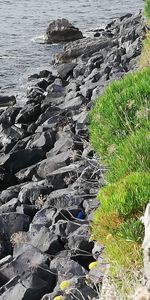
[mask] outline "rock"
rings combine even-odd
[[[94,39],[88,38],[84,38],[81,43],[81,40],[70,43],[68,43],[64,48],[64,52],[55,55],[54,59],[55,63],[65,63],[78,57],[82,55],[86,58],[90,57],[93,53],[98,52],[106,48],[110,49],[113,47],[118,45],[118,41],[116,40],[110,40],[110,38],[106,39],[98,38],[92,38]]]
[[[12,186],[8,188],[7,189],[2,191],[0,195],[0,200],[2,203],[3,204],[4,204],[10,201],[11,199],[16,198],[17,198],[18,195],[21,187],[21,185],[15,185],[13,186]]]
[[[15,299],[20,300],[20,299],[29,300],[40,300],[42,296],[46,293],[52,292],[55,286],[56,276],[52,273],[50,271],[47,264],[48,258],[46,255],[44,255],[34,247],[30,245],[24,249],[22,249],[23,252],[12,260],[9,264],[0,269],[0,272],[3,276],[8,281],[15,276],[19,278],[17,279],[18,284],[15,283],[10,289],[7,288],[1,296],[1,299],[7,299],[11,300],[15,295]]]
[[[71,134],[63,132],[61,137],[56,141],[53,148],[46,154],[47,158],[52,157],[56,157],[54,156],[60,153],[65,152],[72,148],[73,146],[73,139],[71,135]]]
[[[28,183],[24,185],[21,189],[19,193],[18,198],[20,202],[20,203],[29,204],[35,204],[35,201],[39,201],[37,200],[41,197],[45,198],[43,197],[48,194],[52,191],[52,186],[47,184],[44,180],[43,181],[33,182]]]
[[[81,96],[79,96],[75,98],[68,101],[66,101],[58,106],[60,107],[58,108],[65,109],[69,109],[73,108],[75,109],[79,109],[82,104],[84,98]]]
[[[16,210],[17,205],[18,203],[18,199],[16,198],[12,198],[12,199],[7,202],[7,203],[0,206],[0,214],[4,213],[15,212]]]
[[[45,98],[44,91],[44,89],[43,89],[36,84],[35,86],[28,89],[27,92],[27,98],[29,99],[27,103],[29,103],[29,101],[32,102],[32,101],[35,102],[35,101],[37,102],[41,102],[41,100]],[[42,84],[42,83],[45,84],[42,81],[41,86]],[[49,85],[47,84],[46,84],[47,86]],[[45,85],[44,86],[45,88]]]
[[[51,23],[49,25],[46,32],[46,42],[48,43],[52,43],[67,42],[72,41],[83,38],[82,32],[77,28],[72,25],[68,20],[64,19],[59,19],[55,21],[54,21]]]
[[[15,185],[18,183],[17,181],[17,177],[16,179],[15,175],[8,173],[3,173],[5,172],[0,170],[0,191],[2,191],[6,189],[10,186]]]
[[[68,255],[64,252],[64,258],[63,255],[63,251],[60,257],[59,255],[53,259],[50,263],[50,268],[56,270],[58,273],[58,283],[60,283],[65,280],[67,279],[68,280],[73,278],[74,275],[76,277],[81,276],[85,276],[85,271],[78,263],[74,261],[69,259]]]
[[[11,106],[12,106],[16,103],[16,99],[15,96],[8,96],[0,95],[0,107]]]
[[[67,151],[59,154],[51,158],[48,158],[40,163],[37,170],[37,174],[42,178],[46,178],[49,175],[54,171],[69,164],[70,162],[70,156],[71,152],[69,151]]]
[[[49,97],[55,98],[60,97],[63,95],[64,91],[64,90],[61,79],[58,79],[57,77],[53,83],[48,86],[46,90]]]
[[[5,128],[1,130],[0,135],[0,145],[3,146],[10,146],[9,150],[6,150],[5,148],[4,152],[10,152],[8,151],[12,149],[10,148],[14,146],[14,143],[23,138],[27,135],[26,134],[25,130],[17,127],[18,126],[12,125],[11,127]]]
[[[11,173],[15,173],[19,171],[20,170],[35,164],[44,158],[45,158],[45,152],[42,151],[44,150],[38,149],[25,149],[23,150],[19,150],[15,152],[7,154],[2,157],[0,157],[0,166],[4,168],[5,168],[5,170]]]
[[[39,104],[35,104],[35,106],[32,102],[32,104],[27,104],[22,108],[17,117],[16,120],[17,123],[21,123],[30,124],[34,122],[38,119],[39,116],[41,111],[40,110],[40,106]]]
[[[70,208],[74,206],[76,206],[80,207],[82,203],[82,201],[81,197],[77,195],[75,190],[71,190],[70,188],[64,188],[66,189],[61,189],[53,191],[48,196],[44,204],[44,207],[56,207],[57,209],[61,209]]]
[[[30,217],[23,214],[19,214],[15,212],[11,212],[9,213],[4,213],[0,215],[0,233],[1,237],[0,246],[0,257],[3,257],[7,255],[12,253],[12,246],[10,240],[11,236],[19,231],[27,231],[29,227],[30,221]]]
[[[54,144],[54,140],[55,141],[50,131],[46,130],[48,131],[40,133],[35,134],[34,138],[32,139],[34,140],[29,140],[28,145],[27,143],[26,148],[35,148],[39,149],[38,148],[42,149],[47,152],[48,151],[52,148],[53,148]]]
[[[2,114],[0,116],[0,124],[2,124],[6,127],[5,128],[10,126],[14,124],[15,123],[15,119],[19,112],[21,108],[17,107],[9,107],[7,108],[6,108]]]
[[[69,63],[63,64],[57,67],[58,75],[59,75],[61,79],[66,80],[68,76],[73,75],[73,70],[76,65],[76,63],[71,63],[73,62]]]
[[[38,82],[36,85],[37,86],[41,89],[45,91],[46,91],[47,86],[48,88],[49,82],[47,80],[43,79],[39,81]]]
[[[77,176],[77,172],[79,172],[78,167],[79,166],[75,164],[71,164],[68,166],[66,166],[52,172],[47,177],[48,181],[53,185],[54,189],[60,189],[64,188],[68,186],[76,180]]]

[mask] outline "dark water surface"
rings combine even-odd
[[[43,36],[50,21],[54,19],[65,17],[84,32],[96,28],[103,26],[111,20],[111,19],[129,12],[136,13],[143,7],[143,0],[61,0],[0,0],[0,93],[13,94],[18,95],[18,99],[24,98],[24,86],[28,75],[29,75],[45,68],[49,68],[52,56],[56,51],[57,53],[62,46],[54,45],[45,45],[43,42]]]

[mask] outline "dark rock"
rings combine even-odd
[[[46,91],[47,86],[48,88],[49,82],[47,80],[43,79],[39,81],[36,85],[37,86],[41,89],[45,91]],[[32,98],[32,97],[31,96],[31,98]]]
[[[23,169],[22,168],[19,172],[18,171],[15,175],[18,181],[18,183],[22,183],[24,182],[31,181],[33,176],[33,175],[37,174],[37,172],[38,164],[34,164],[36,165],[33,165],[27,168]]]
[[[37,174],[42,178],[46,178],[49,175],[54,171],[69,164],[70,162],[70,156],[71,152],[69,151],[67,151],[59,154],[51,158],[48,158],[40,163],[37,170]]]
[[[46,90],[49,97],[55,98],[60,97],[63,95],[64,91],[64,90],[61,79],[58,79],[57,77],[53,83],[48,86]]]
[[[40,70],[39,77],[40,78],[46,78],[52,75],[52,72],[47,70],[42,70],[41,72]]]
[[[53,259],[50,263],[50,268],[56,270],[57,270],[58,274],[58,283],[60,283],[67,278],[67,280],[71,279],[75,276],[76,277],[81,276],[85,276],[85,270],[76,262],[72,260],[70,260],[68,256],[67,257],[65,251],[64,253],[64,257],[62,256],[63,254],[63,252],[62,252],[60,257],[59,255]]]
[[[54,147],[55,148],[53,148],[48,152],[47,152],[46,156],[49,157],[56,157],[54,156],[60,153],[65,152],[72,148],[73,146],[73,140],[71,136],[71,134],[63,132],[62,136],[55,142]]]
[[[12,106],[16,103],[16,99],[15,96],[8,96],[0,95],[0,107],[11,106]]]
[[[40,106],[39,104],[33,105],[35,104],[27,104],[23,107],[25,108],[22,108],[17,117],[16,120],[17,123],[21,123],[30,124],[36,121],[39,116],[41,111],[40,110]]]
[[[82,104],[84,98],[81,96],[79,96],[70,100],[66,101],[58,106],[60,107],[58,108],[65,109],[70,109],[72,108],[76,109],[80,108],[80,107]]]
[[[19,193],[18,198],[20,202],[20,203],[29,204],[35,204],[35,201],[38,201],[38,198],[43,197],[48,194],[52,191],[52,186],[48,185],[47,185],[45,181],[40,181],[38,182],[31,182],[26,184],[22,187],[20,192]]]
[[[15,173],[22,169],[30,166],[36,163],[45,158],[45,152],[42,151],[44,150],[38,149],[26,149],[22,150],[19,150],[15,152],[8,154],[0,158],[0,166],[2,166],[7,171],[13,173]]]
[[[3,300],[7,299],[11,300],[15,295],[15,299],[20,300],[20,299],[29,300],[40,300],[45,293],[52,292],[55,286],[56,282],[56,276],[52,273],[50,271],[47,265],[48,257],[44,255],[33,246],[29,246],[22,250],[23,252],[11,262],[7,265],[0,269],[0,272],[8,281],[16,275],[18,278],[18,284],[13,286],[9,289],[7,289],[1,297]],[[11,290],[11,297],[9,296]]]
[[[52,43],[67,42],[72,41],[83,38],[83,36],[81,32],[78,28],[74,27],[68,20],[64,19],[59,19],[55,21],[54,21],[51,23],[50,23],[48,28],[46,32],[47,37],[46,40],[47,43]]]
[[[18,195],[21,187],[21,185],[15,185],[11,187],[10,187],[5,190],[2,191],[0,195],[0,203],[1,201],[3,205],[4,204],[10,201],[11,199],[16,198],[17,198]]]
[[[30,99],[35,101],[39,101],[39,102],[46,97],[44,96],[43,92],[44,94],[44,90],[40,87],[38,85],[33,87],[32,87],[27,90],[27,97],[30,101]]]
[[[0,191],[2,191],[6,189],[10,186],[16,185],[18,183],[17,181],[17,177],[16,179],[15,175],[8,173],[3,173],[5,172],[0,170]]]
[[[14,142],[16,142],[21,139],[25,137],[26,135],[26,133],[24,129],[19,128],[15,125],[12,125],[12,126],[5,129],[4,127],[0,133],[0,145],[3,146],[9,145],[10,147],[9,149],[11,150],[11,146],[12,147],[14,146]],[[9,152],[5,150],[7,149],[3,150],[7,152]]]
[[[7,255],[12,253],[12,246],[10,240],[10,239],[12,235],[13,234],[19,231],[27,231],[29,227],[30,221],[30,217],[23,214],[19,214],[14,212],[9,212],[11,213],[5,213],[0,215],[0,234],[1,238],[0,247],[1,251],[0,252],[0,257],[3,257]]]
[[[76,63],[71,63],[73,62],[69,63],[63,64],[57,67],[57,70],[59,75],[61,79],[66,80],[68,76],[73,75],[73,70],[76,65]]]
[[[53,185],[54,189],[60,189],[64,188],[68,186],[76,180],[79,169],[78,171],[78,165],[74,164],[70,164],[69,166],[63,167],[59,169],[52,172],[51,173],[51,174],[47,176],[48,181]]]
[[[1,123],[4,124],[5,128],[10,126],[14,124],[15,123],[15,119],[19,112],[21,108],[17,107],[8,107],[0,116],[0,125]]]
[[[47,152],[48,151],[54,146],[54,142],[55,142],[54,138],[50,131],[47,130],[46,132],[38,133],[36,133],[33,139],[34,140],[30,140],[27,145],[26,148],[35,148],[39,149],[38,148],[42,149]]]
[[[17,205],[18,203],[18,199],[16,198],[12,198],[12,199],[7,202],[7,203],[0,206],[0,214],[5,213],[15,212],[16,210]]]

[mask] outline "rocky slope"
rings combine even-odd
[[[87,122],[87,115],[93,100],[97,95],[101,95],[105,86],[111,81],[120,78],[127,72],[136,68],[136,62],[141,50],[141,39],[145,30],[141,15],[133,16],[129,14],[108,24],[105,30],[96,30],[91,38],[85,38],[66,45],[63,53],[56,55],[54,61],[59,64],[53,73],[45,70],[30,77],[31,87],[27,92],[28,100],[23,108],[14,106],[0,109],[0,205],[0,300],[17,300],[51,300],[60,295],[59,299],[99,299],[98,291],[95,287],[97,284],[100,288],[103,275],[103,266],[100,254],[103,248],[90,240],[90,231],[89,222],[91,221],[92,211],[97,207],[96,196],[99,187],[104,184],[103,175],[105,168],[99,164],[89,144]],[[60,284],[64,281],[69,282],[67,290],[60,289]],[[98,264],[89,271],[89,263],[98,260]]]

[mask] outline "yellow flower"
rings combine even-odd
[[[69,281],[62,281],[60,284],[60,289],[63,290],[67,289],[71,284]]]
[[[113,236],[111,235],[113,234],[109,234],[106,236],[106,240],[111,240]]]
[[[91,262],[89,265],[89,270],[90,270],[97,266],[97,261],[93,261],[95,262]]]
[[[61,296],[57,296],[52,300],[63,300],[63,296],[59,295]]]

